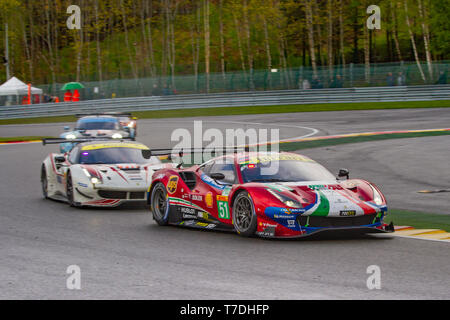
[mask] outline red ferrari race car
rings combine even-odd
[[[337,231],[341,233],[370,233],[393,232],[393,224],[387,225],[382,222],[387,212],[386,200],[378,187],[367,181],[359,179],[348,179],[348,170],[341,169],[337,178],[321,165],[308,157],[294,153],[256,152],[240,152],[217,157],[200,165],[184,169],[169,168],[154,172],[148,194],[148,202],[154,218],[159,225],[177,225],[197,228],[235,231],[242,236],[258,236],[272,238],[289,238],[302,237],[326,231]],[[338,180],[345,176],[347,180]]]

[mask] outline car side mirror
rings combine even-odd
[[[209,176],[213,179],[218,181],[223,180],[225,179],[225,175],[222,173],[213,173]]]
[[[56,163],[62,163],[66,161],[66,158],[63,156],[56,156],[54,159]]]
[[[347,177],[345,178],[349,179],[349,170],[344,168],[341,168],[339,171],[338,176],[339,178],[343,177]]]
[[[70,127],[68,126],[64,126],[64,131],[67,131],[65,132],[70,131]]]
[[[142,150],[142,155],[145,159],[149,159],[151,158],[152,154],[151,150],[145,149]]]

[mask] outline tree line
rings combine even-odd
[[[433,61],[448,60],[450,51],[450,22],[448,11],[450,0],[382,0],[378,1],[356,0],[126,0],[0,0],[0,30],[2,37],[0,52],[5,50],[5,25],[8,24],[9,64],[12,74],[29,82],[39,84],[72,81],[102,81],[110,79],[129,79],[147,77],[169,77],[175,86],[175,75],[204,74],[208,86],[210,74],[215,73],[226,77],[228,71],[240,71],[245,73],[251,88],[254,70],[286,69],[301,66],[310,67],[315,75],[320,66],[327,66],[332,78],[335,66],[362,63],[369,69],[373,63],[397,61],[416,61],[424,83],[433,83],[438,75],[432,66]],[[381,9],[381,30],[370,30],[365,26],[368,15],[365,8],[376,3]],[[68,17],[67,7],[74,4],[81,8],[81,29],[69,30],[66,25]],[[5,67],[0,65],[0,80],[6,80]]]

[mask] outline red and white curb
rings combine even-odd
[[[0,145],[10,145],[25,144],[38,143],[42,143],[42,140],[31,140],[27,141],[16,141],[4,142],[0,142]]]
[[[438,241],[449,242],[450,244],[450,233],[440,229],[416,229],[410,226],[395,226],[395,232],[390,235],[399,237],[412,238],[426,240]]]

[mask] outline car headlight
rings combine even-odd
[[[289,207],[296,208],[303,208],[302,204],[299,202],[285,195],[270,189],[267,189],[271,194],[287,206]]]
[[[122,139],[123,137],[121,134],[117,133],[116,133],[112,135],[112,138],[115,139]]]
[[[90,181],[91,181],[92,184],[96,184],[100,182],[98,178],[94,177],[92,177]]]
[[[73,140],[77,138],[76,137],[74,134],[68,134],[65,138],[69,140]]]
[[[373,191],[374,195],[374,196],[373,200],[376,205],[381,205],[383,204],[383,200],[381,194],[371,185],[370,185]]]

